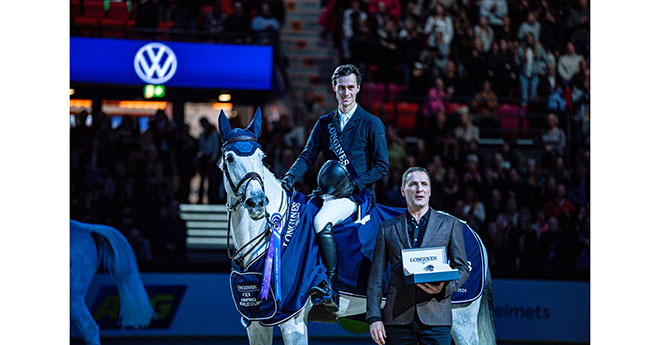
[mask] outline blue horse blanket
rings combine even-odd
[[[230,278],[234,302],[238,311],[248,321],[258,321],[265,326],[273,326],[288,320],[303,308],[312,288],[320,283],[325,277],[325,268],[321,261],[313,227],[313,220],[322,205],[321,198],[306,196],[296,191],[288,211],[282,235],[281,267],[280,282],[282,297],[281,301],[276,300],[273,290],[274,282],[270,284],[270,288],[267,299],[263,300],[259,298],[262,276],[266,255],[262,255],[242,271],[235,263]],[[338,248],[338,288],[340,292],[366,297],[366,288],[378,230],[380,223],[403,213],[405,209],[386,206],[374,203],[368,198],[360,204],[361,210],[367,210],[359,222],[356,213],[333,228]],[[472,271],[464,287],[452,296],[452,303],[470,302],[478,297],[483,289],[483,279],[480,274],[475,274],[475,268],[482,268],[484,262],[478,240],[469,227],[464,222],[464,235],[468,257]],[[385,285],[389,279],[389,274],[385,275]]]

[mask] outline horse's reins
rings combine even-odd
[[[231,214],[238,206],[242,205],[245,200],[245,193],[241,193],[241,188],[252,180],[257,180],[259,183],[263,192],[265,193],[265,188],[262,177],[256,172],[249,172],[235,185],[228,172],[226,162],[223,156],[223,168],[224,174],[236,198],[235,203],[227,203],[228,220],[227,251],[228,257],[232,260],[237,260],[243,270],[243,259],[261,245],[261,240],[267,238],[271,233],[272,228],[280,224],[285,217],[281,217],[276,223],[271,223],[270,216],[266,208],[265,214],[266,222],[266,228],[261,233],[241,247],[232,255],[230,248],[231,220]],[[227,141],[223,144],[222,151],[224,153],[226,146],[234,142],[241,141],[257,141],[257,139],[249,136],[240,136]],[[284,204],[284,189],[282,193],[279,212]],[[284,213],[288,212],[289,207],[293,199],[292,197],[290,201],[286,206]],[[239,253],[246,249],[249,245],[253,245],[243,254],[238,256]]]

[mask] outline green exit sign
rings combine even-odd
[[[148,99],[153,98],[163,98],[165,94],[165,89],[164,85],[145,85],[143,90],[144,96],[144,97]]]

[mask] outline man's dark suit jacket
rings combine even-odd
[[[389,161],[385,127],[380,119],[366,111],[358,105],[353,115],[342,130],[340,129],[337,109],[321,117],[317,121],[309,137],[305,147],[287,173],[293,175],[295,181],[299,180],[308,171],[312,169],[319,152],[323,152],[324,160],[335,159],[330,147],[330,142],[328,124],[332,120],[336,129],[340,131],[339,140],[357,174],[357,178],[352,181],[360,192],[368,187],[373,195],[373,184],[386,175],[389,169]]]
[[[405,285],[403,277],[403,270],[401,258],[401,248],[412,248],[406,227],[405,213],[380,224],[367,289],[367,320],[381,318],[385,325],[406,325],[412,323],[416,311],[422,324],[433,326],[451,326],[452,322],[451,303],[450,297],[467,279],[469,275],[464,242],[462,224],[457,218],[431,209],[427,227],[422,240],[420,247],[446,246],[450,266],[459,271],[459,279],[447,282],[441,292],[436,295],[430,295],[414,285]],[[386,297],[386,304],[381,316],[380,302],[383,295],[383,280],[385,268],[388,260],[391,266],[391,276],[388,286]]]

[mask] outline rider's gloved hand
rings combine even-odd
[[[292,192],[294,183],[295,183],[294,178],[292,175],[287,174],[282,178],[281,182],[282,188],[288,192]]]

